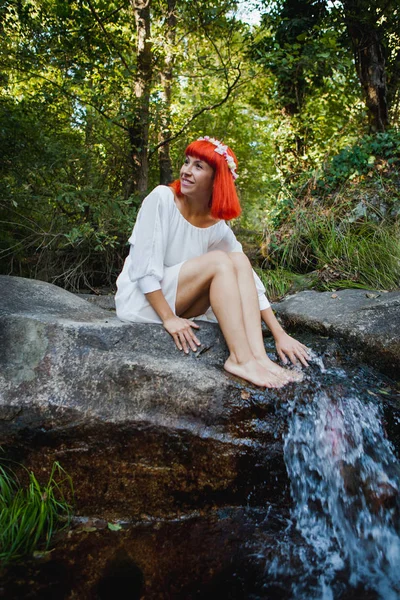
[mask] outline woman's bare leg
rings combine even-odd
[[[196,316],[194,310],[197,304],[197,310],[201,309],[200,315],[207,307],[207,293],[209,297],[209,302],[216,316],[229,349],[230,355],[224,366],[227,371],[260,386],[273,387],[281,387],[285,382],[255,359],[248,340],[243,315],[242,304],[235,267],[228,254],[220,251],[215,251],[187,261],[183,264],[179,277],[176,304],[176,313],[180,316]]]
[[[264,367],[285,381],[292,381],[301,379],[301,375],[283,368],[269,359],[266,352],[262,333],[260,311],[257,291],[255,285],[252,267],[249,260],[246,255],[240,252],[233,252],[228,254],[235,267],[239,291],[243,308],[243,316],[245,329],[248,341],[254,356]]]

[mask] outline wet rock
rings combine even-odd
[[[393,377],[399,378],[400,370],[400,291],[390,292],[370,291],[354,289],[345,289],[334,293],[326,292],[305,291],[289,297],[283,301],[274,305],[274,309],[287,327],[298,329],[307,329],[344,340],[349,351],[355,350],[361,359]]]
[[[242,599],[267,600],[273,598],[290,599],[290,582],[286,576],[282,582],[269,582],[265,575],[266,567],[279,553],[284,553],[286,539],[289,537],[287,515],[283,516],[271,507],[264,511],[233,508],[212,512],[205,515],[193,514],[186,519],[141,523],[128,526],[117,532],[106,530],[91,532],[74,529],[58,543],[52,554],[52,563],[45,564],[37,560],[24,565],[23,570],[15,567],[9,571],[3,581],[4,591],[1,597],[7,600],[21,599],[40,600],[46,598],[90,600],[132,600],[136,599],[157,600],[233,600]],[[266,553],[260,553],[260,538]]]
[[[39,281],[1,276],[0,321],[0,443],[8,456],[22,462],[45,478],[54,460],[58,460],[74,480],[77,513],[89,516],[138,518],[144,515],[170,515],[205,506],[246,503],[249,495],[263,481],[261,496],[289,498],[280,437],[286,423],[281,409],[290,390],[262,392],[224,374],[223,363],[228,351],[217,325],[202,323],[199,336],[203,344],[198,352],[186,356],[180,353],[161,326],[122,323],[113,314],[53,285]],[[254,427],[253,404],[264,418],[261,430]]]

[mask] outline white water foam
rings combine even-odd
[[[310,548],[310,552],[298,551],[303,573],[291,587],[294,600],[333,600],[335,583],[338,579],[350,586],[373,590],[381,600],[400,600],[400,534],[399,468],[392,446],[383,429],[380,410],[376,404],[363,402],[354,391],[348,392],[340,386],[324,389],[319,388],[310,402],[297,397],[290,405],[289,427],[284,442],[285,462],[290,479],[293,504],[292,516],[300,533]],[[284,565],[275,563],[271,567],[275,575],[284,571]]]

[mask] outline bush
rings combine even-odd
[[[265,272],[264,279],[272,297],[276,294],[280,297],[295,287],[306,290],[312,280],[316,289],[324,290],[348,287],[394,289],[400,286],[400,208],[400,132],[391,131],[365,137],[356,145],[341,152],[319,173],[305,173],[294,182],[281,191],[275,205],[269,210],[267,226],[274,231],[269,237],[266,266],[274,270]],[[299,279],[299,275],[310,275],[304,280]]]
[[[318,217],[303,213],[277,247],[272,258],[278,267],[278,273],[283,270],[301,273],[315,273],[315,288],[320,289],[332,289],[342,287],[360,287],[376,289],[394,289],[400,285],[400,226],[391,224],[376,224],[370,221],[353,223],[344,221],[337,222],[332,215]]]
[[[317,183],[319,191],[332,191],[340,184],[359,175],[364,175],[375,168],[378,159],[386,161],[390,164],[400,163],[400,132],[395,130],[383,133],[366,136],[360,140],[358,144],[343,150],[333,158],[322,177]]]

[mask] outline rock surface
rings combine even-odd
[[[77,491],[78,506],[82,514],[123,515],[164,514],[200,505],[206,496],[211,503],[224,496],[223,501],[241,502],[263,479],[265,497],[271,498],[287,489],[281,437],[285,427],[285,406],[296,385],[279,390],[263,392],[226,375],[222,367],[228,352],[217,325],[202,323],[200,337],[203,345],[197,353],[186,356],[179,353],[161,326],[122,323],[111,313],[57,287],[40,281],[1,276],[0,325],[0,444],[28,465],[59,460],[79,484]],[[335,299],[330,293],[303,292],[274,307],[287,324],[308,327],[326,334],[340,335],[362,350],[368,359],[380,357],[387,368],[396,369],[399,364],[399,294],[392,293],[369,299],[363,291],[339,291]],[[299,386],[304,397],[311,391],[306,380]],[[256,426],[256,417],[263,420],[262,430]]]
[[[344,340],[349,351],[355,350],[361,359],[393,377],[399,379],[400,373],[400,291],[386,293],[353,289],[346,289],[334,293],[326,292],[305,291],[289,297],[273,307],[287,327],[298,329],[307,328],[318,333],[336,337]]]
[[[365,367],[347,363],[341,347],[335,340],[313,335],[311,345],[319,359],[311,364],[302,383],[264,392],[226,375],[222,366],[228,352],[217,325],[202,323],[199,335],[203,345],[196,354],[181,355],[161,326],[121,323],[112,312],[112,296],[100,307],[52,285],[38,281],[0,276],[0,444],[6,456],[33,470],[39,481],[45,481],[56,459],[74,480],[76,522],[51,553],[9,570],[0,585],[0,596],[6,600],[55,598],[69,600],[180,599],[291,598],[291,582],[277,574],[270,582],[265,571],[281,555],[281,564],[287,564],[289,536],[297,545],[303,543],[295,529],[288,533],[290,499],[289,483],[283,456],[283,437],[293,407],[318,401],[318,393],[328,395],[334,402],[363,381],[363,401],[397,399],[395,388]],[[389,439],[397,440],[399,416],[388,403],[383,410]],[[107,521],[124,521],[120,531],[107,528]],[[297,324],[291,312],[282,312],[282,317]],[[273,353],[272,341],[266,340],[268,352]],[[320,294],[312,302],[321,308]],[[321,328],[324,334],[335,329]],[[327,317],[323,309],[319,320]],[[301,340],[310,345],[306,335]]]
[[[273,309],[285,325],[293,330],[308,330],[342,339],[346,344],[346,348],[351,352],[355,351],[360,359],[376,367],[396,379],[400,377],[400,291],[390,292],[370,291],[358,289],[348,289],[335,292],[304,291],[288,297],[282,301],[273,305]],[[95,305],[110,311],[115,311],[114,295],[100,296],[86,294],[81,296]]]
[[[202,324],[199,336],[203,345],[196,354],[182,355],[161,326],[122,323],[113,315],[55,286],[39,281],[1,276],[0,325],[0,443],[10,456],[28,466],[41,464],[48,472],[53,460],[59,460],[75,482],[77,509],[80,514],[137,518],[142,514],[165,515],[216,502],[243,502],[261,478],[267,481],[263,493],[270,496],[287,494],[287,481],[278,432],[285,426],[278,409],[289,393],[290,386],[279,393],[272,391],[261,393],[226,375],[222,366],[228,352],[218,327],[213,324]],[[252,396],[259,398],[260,411],[269,415],[262,432],[252,432]]]

